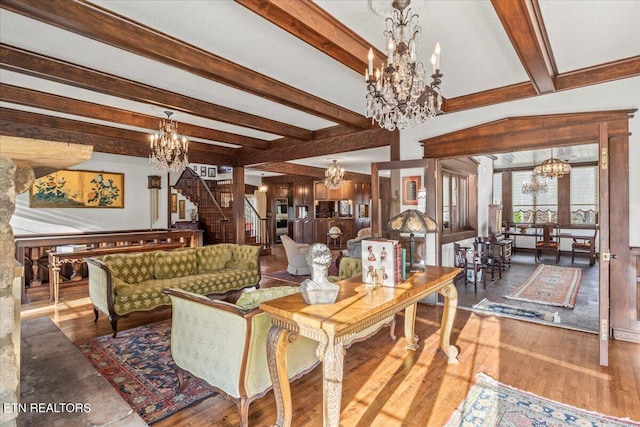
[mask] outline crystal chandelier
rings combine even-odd
[[[342,186],[345,172],[344,168],[339,165],[337,160],[331,160],[333,162],[325,172],[325,185],[330,189],[337,189]]]
[[[150,146],[151,152],[149,158],[150,164],[157,168],[176,173],[184,169],[188,163],[187,150],[188,152],[188,140],[184,137],[180,137],[177,132],[178,124],[175,119],[171,119],[172,111],[165,111],[166,118],[161,119],[158,132],[150,136]]]
[[[387,28],[384,33],[387,40],[387,60],[386,67],[382,63],[382,70],[373,68],[373,49],[368,50],[368,68],[365,72],[365,80],[367,85],[366,106],[365,116],[378,122],[381,127],[391,131],[397,128],[402,130],[409,126],[413,127],[436,115],[440,110],[442,102],[439,86],[443,75],[440,72],[440,47],[438,43],[431,58],[432,72],[430,85],[426,81],[426,72],[422,63],[417,61],[418,44],[421,28],[418,24],[418,14],[412,14],[411,9],[405,11],[411,0],[393,0],[392,17],[386,19]]]
[[[551,179],[556,178],[561,178],[567,174],[571,171],[571,165],[567,162],[553,157],[553,148],[551,151],[551,157],[543,162],[539,165],[534,168],[534,174],[542,177]]]
[[[264,174],[262,174],[262,178],[261,183],[258,188],[258,191],[262,193],[266,193],[268,191],[268,187],[264,182]]]
[[[548,192],[548,186],[545,180],[538,180],[538,176],[533,172],[529,181],[525,181],[522,185],[522,193],[526,195],[535,195]]]

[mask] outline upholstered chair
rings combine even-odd
[[[345,257],[341,259],[339,267],[339,272],[338,276],[328,276],[328,279],[333,282],[336,282],[353,277],[362,275],[362,260],[359,258],[351,258]]]
[[[248,426],[248,409],[252,401],[265,395],[272,387],[267,362],[266,344],[268,332],[271,325],[271,317],[256,307],[264,300],[275,298],[299,291],[297,287],[268,288],[246,293],[234,304],[175,289],[164,290],[172,299],[171,353],[176,365],[179,384],[182,389],[185,379],[184,371],[205,381],[219,392],[234,400],[238,408],[242,427]],[[319,362],[316,352],[317,343],[299,335],[296,341],[287,347],[287,368],[291,381],[314,369]]]
[[[293,275],[310,275],[310,268],[307,262],[306,257],[309,248],[309,244],[298,244],[292,239],[285,235],[281,235],[281,240],[286,253],[288,264],[287,271]]]

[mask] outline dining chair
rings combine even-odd
[[[458,244],[454,243],[456,266],[463,269],[465,284],[465,288],[467,283],[473,283],[475,292],[477,292],[477,285],[480,280],[483,284],[483,288],[486,288],[487,265],[482,262],[482,252],[475,249],[460,247]]]
[[[540,257],[543,252],[555,252],[556,264],[559,263],[560,253],[560,227],[558,223],[548,223],[539,225],[542,230],[542,233],[536,232],[537,239],[536,246],[536,261],[540,261]]]
[[[596,239],[598,230],[598,226],[595,226],[593,232],[593,236],[585,237],[574,237],[572,245],[572,263],[574,262],[574,258],[576,253],[582,254],[584,253],[588,254],[589,258],[589,265],[592,266],[595,264],[595,251]]]

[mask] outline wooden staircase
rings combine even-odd
[[[233,219],[232,180],[212,181],[203,179],[190,168],[186,168],[176,183],[174,188],[198,207],[198,215],[201,226],[204,230],[204,244],[229,243],[235,243],[235,223]],[[243,202],[245,207],[245,244],[259,245],[262,247],[261,254],[270,254],[271,242],[269,220],[265,218],[261,218],[253,205],[245,197]]]

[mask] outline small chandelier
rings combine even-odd
[[[171,118],[172,112],[165,110],[166,118],[161,119],[159,126],[159,132],[150,135],[150,146],[151,152],[149,158],[150,164],[159,169],[163,169],[175,173],[179,172],[185,168],[189,162],[187,154],[188,148],[188,140],[184,137],[180,137],[177,132],[178,124],[176,120]]]
[[[325,185],[330,189],[337,189],[341,187],[343,183],[345,170],[339,165],[337,160],[333,160],[333,162],[325,172]]]
[[[546,182],[547,181],[539,180],[536,174],[533,172],[529,181],[525,181],[522,185],[522,193],[526,195],[535,195],[543,193],[547,193],[548,189],[548,186]]]
[[[553,157],[553,148],[551,151],[551,157],[543,162],[539,165],[534,168],[534,174],[542,177],[551,179],[556,178],[561,178],[565,175],[570,173],[571,167],[569,163],[567,162]]]
[[[262,193],[266,193],[268,191],[268,187],[266,183],[264,183],[264,174],[262,174],[262,178],[261,183],[258,188],[258,191]]]
[[[392,17],[386,19],[387,28],[384,33],[387,40],[387,62],[386,67],[382,63],[382,70],[373,68],[373,49],[368,50],[368,68],[365,72],[365,79],[367,86],[365,117],[377,121],[380,126],[391,131],[397,128],[401,130],[409,126],[413,127],[436,115],[441,110],[442,98],[439,87],[443,76],[440,72],[440,46],[438,42],[431,58],[432,72],[430,85],[426,81],[426,72],[422,63],[417,61],[418,44],[421,28],[418,24],[418,14],[412,14],[411,9],[404,10],[410,5],[410,0],[393,0]]]

